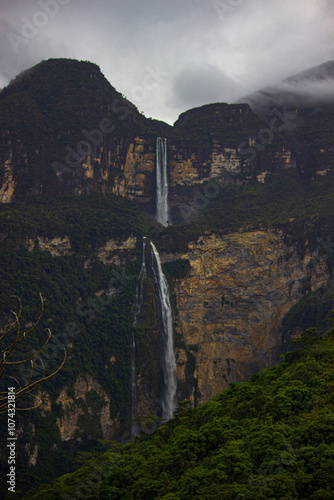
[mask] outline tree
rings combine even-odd
[[[18,389],[12,392],[15,393],[15,403],[26,395],[30,395],[37,400],[37,404],[24,408],[16,407],[16,410],[28,410],[37,408],[43,401],[33,393],[40,387],[41,383],[57,374],[64,364],[67,356],[66,350],[64,347],[64,357],[58,368],[48,375],[46,375],[45,365],[42,359],[41,354],[51,338],[51,333],[50,329],[46,329],[47,337],[41,348],[37,351],[32,351],[31,355],[26,356],[21,352],[22,342],[26,342],[28,338],[38,325],[42,317],[44,309],[44,300],[41,294],[39,294],[41,302],[41,311],[38,319],[28,331],[21,332],[20,320],[22,311],[22,304],[20,298],[15,296],[18,300],[19,304],[19,309],[18,313],[11,311],[14,316],[14,322],[0,335],[0,354],[1,358],[0,365],[0,379],[7,377],[12,381],[16,382]],[[28,379],[22,386],[17,377],[12,374],[8,374],[9,369],[26,367],[28,363],[30,366]],[[0,391],[0,413],[5,413],[8,409],[8,389],[5,391]],[[42,375],[34,381],[34,364],[38,359],[42,366]]]

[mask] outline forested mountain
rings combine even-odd
[[[236,499],[332,499],[334,488],[332,472],[334,451],[333,404],[334,331],[332,327],[320,341],[314,329],[306,331],[278,366],[263,371],[253,376],[250,382],[231,384],[231,388],[217,395],[209,402],[196,409],[192,409],[185,403],[179,405],[174,419],[163,425],[148,438],[140,435],[133,443],[121,446],[113,443],[109,451],[89,461],[76,473],[63,476],[52,485],[28,497],[34,499],[55,500],[61,498],[79,498],[82,493],[87,499],[100,498],[116,500],[137,499],[145,500],[162,499],[166,500],[207,499],[229,500]]]
[[[29,330],[40,315],[40,292],[45,299],[42,318],[23,346],[21,354],[28,356],[42,348],[48,327],[53,335],[43,358],[47,375],[58,368],[67,352],[67,360],[57,375],[43,382],[37,395],[43,402],[38,409],[20,413],[18,421],[18,490],[23,491],[77,469],[86,452],[99,454],[110,447],[116,464],[124,454],[125,466],[117,465],[119,480],[103,478],[102,486],[111,498],[121,498],[139,454],[148,455],[151,446],[142,433],[133,444],[118,448],[114,441],[129,443],[133,409],[133,359],[135,363],[136,412],[142,432],[161,419],[164,386],[163,335],[162,314],[154,276],[147,271],[142,310],[134,326],[133,307],[144,253],[148,267],[153,260],[147,248],[143,253],[144,236],[156,245],[170,292],[177,385],[176,398],[179,404],[178,419],[160,427],[152,439],[156,459],[167,464],[154,479],[153,460],[141,485],[133,475],[133,491],[141,491],[139,498],[162,498],[160,481],[164,480],[166,498],[193,498],[190,484],[203,478],[202,498],[259,498],[281,494],[276,476],[282,472],[288,498],[325,498],[332,487],[329,481],[323,488],[311,467],[313,454],[299,478],[294,475],[300,464],[279,472],[248,445],[257,409],[264,421],[281,427],[280,407],[290,427],[284,435],[293,460],[304,460],[304,436],[295,446],[290,438],[298,426],[293,407],[281,394],[294,378],[291,401],[300,399],[295,384],[313,405],[317,397],[313,391],[326,358],[323,345],[331,352],[331,336],[308,352],[312,359],[319,348],[319,368],[310,373],[310,384],[297,376],[299,359],[313,370],[307,360],[294,353],[275,368],[246,383],[256,372],[277,364],[292,340],[312,326],[322,335],[326,331],[334,301],[333,268],[334,261],[333,146],[334,112],[330,90],[333,62],[307,72],[272,90],[265,90],[239,104],[214,103],[183,112],[173,127],[145,117],[105,79],[97,65],[84,61],[51,58],[20,75],[0,93],[0,330],[5,332],[22,300],[21,331]],[[157,196],[157,137],[166,138],[168,193],[171,222],[167,228],[155,221]],[[168,460],[178,447],[196,451],[183,462]],[[182,428],[187,419],[199,441],[191,445]],[[232,457],[226,470],[216,468],[218,452]],[[317,410],[302,403],[299,409],[312,420]],[[318,88],[328,88],[325,102],[320,100]],[[1,468],[7,474],[6,454],[1,452]],[[35,379],[44,371],[41,364],[32,372]],[[307,98],[291,88],[307,88]],[[329,409],[325,394],[319,403]],[[154,447],[166,451],[166,461]],[[32,403],[29,399],[19,402],[23,407]],[[322,437],[313,447],[324,447]],[[249,407],[253,396],[260,401]],[[259,395],[268,392],[268,400]]]

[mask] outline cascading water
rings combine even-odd
[[[152,269],[155,283],[158,293],[162,318],[164,341],[163,343],[164,347],[163,373],[164,385],[164,393],[162,399],[162,417],[167,420],[171,418],[176,405],[176,391],[177,387],[176,372],[176,364],[173,337],[173,322],[168,283],[161,267],[160,256],[154,244],[150,241],[152,261]]]
[[[135,358],[135,341],[134,332],[132,332],[131,358],[131,437],[135,437],[138,432],[138,427],[136,421],[137,396],[136,391],[136,381]]]
[[[146,272],[145,255],[146,247],[146,237],[143,238],[142,263],[141,268],[136,288],[135,299],[134,304],[132,310],[133,317],[133,321],[132,326],[135,327],[137,326],[139,316],[141,312],[143,303],[144,295],[144,282],[146,278],[147,273]],[[136,389],[136,381],[135,358],[135,347],[136,349],[134,331],[132,331],[131,348],[131,436],[134,437],[138,434],[138,427],[136,423],[137,396]]]
[[[167,166],[167,139],[158,137],[156,145],[156,220],[164,226],[166,227],[171,224],[168,205],[168,189]]]
[[[177,387],[176,372],[176,363],[174,350],[173,333],[173,322],[168,283],[162,269],[159,254],[154,244],[150,242],[151,252],[151,271],[153,276],[155,288],[159,299],[163,330],[163,374],[164,388],[162,398],[162,415],[163,419],[167,420],[171,418],[176,405],[176,391]],[[147,277],[147,272],[145,260],[146,256],[146,241],[150,241],[145,237],[143,239],[142,264],[137,283],[134,303],[132,309],[133,320],[132,327],[137,327],[139,316],[143,307],[145,281]],[[136,417],[137,400],[136,387],[135,352],[135,339],[133,330],[132,335],[131,354],[131,436],[134,437],[138,434],[138,427],[135,421]]]

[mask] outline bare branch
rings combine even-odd
[[[22,312],[22,303],[19,297],[15,296],[19,302],[19,309],[18,313],[11,311],[14,316],[15,320],[0,337],[0,341],[3,342],[7,335],[17,329],[15,339],[10,341],[8,345],[0,351],[0,355],[2,358],[0,362],[0,378],[4,375],[15,381],[18,388],[15,391],[16,401],[27,395],[32,396],[38,403],[31,406],[23,408],[16,408],[17,410],[24,411],[38,408],[42,404],[42,400],[33,393],[38,389],[44,381],[49,379],[56,375],[65,364],[67,357],[66,349],[64,347],[64,357],[60,365],[50,374],[46,376],[46,368],[42,358],[43,351],[51,339],[52,334],[50,328],[46,329],[47,333],[47,338],[41,348],[37,351],[32,351],[32,355],[19,360],[9,361],[8,358],[12,355],[22,351],[18,346],[23,339],[27,340],[28,336],[33,332],[40,323],[44,310],[44,300],[43,295],[39,294],[41,302],[41,310],[38,319],[28,331],[21,334],[20,319]],[[5,374],[5,369],[24,365],[30,363],[30,372],[28,380],[22,386],[16,376]],[[6,412],[8,407],[8,392],[0,391],[0,413]],[[34,360],[40,360],[42,368],[42,375],[38,376],[37,380],[33,380],[34,370]],[[40,366],[38,371],[41,370]]]

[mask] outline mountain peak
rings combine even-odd
[[[272,114],[272,109],[295,108],[309,108],[318,107],[334,103],[334,61],[327,61],[327,62],[287,78],[275,85],[266,87],[247,96],[239,100],[238,102],[248,103],[256,114],[263,119],[267,121]]]

